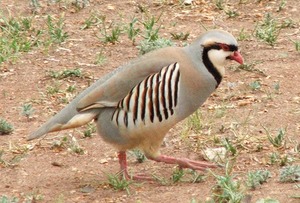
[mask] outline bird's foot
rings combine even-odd
[[[123,176],[126,180],[130,180],[145,181],[151,181],[155,180],[153,178],[148,176],[144,174],[130,175],[129,176],[127,169],[125,172],[123,169]]]
[[[142,181],[140,180],[147,181],[153,181],[153,178],[150,177],[143,174],[134,175],[134,176],[129,175],[127,168],[127,165],[126,152],[122,151],[121,150],[118,154],[119,161],[121,169],[122,174],[123,172],[123,177],[127,180],[138,180]]]
[[[153,158],[149,158],[152,160],[159,162],[163,162],[169,164],[177,164],[182,168],[189,168],[195,170],[199,170],[203,171],[209,168],[217,168],[218,166],[218,165],[202,161],[196,161],[185,158],[177,158],[169,156],[161,155],[160,156]]]

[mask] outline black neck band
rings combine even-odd
[[[222,76],[215,66],[213,65],[208,56],[209,49],[210,50],[216,48],[212,46],[209,47],[205,47],[203,48],[203,52],[202,59],[204,64],[207,69],[212,75],[215,79],[217,83],[216,88],[218,87],[221,82],[222,78]]]

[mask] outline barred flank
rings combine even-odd
[[[179,63],[174,63],[161,69],[158,73],[152,74],[142,81],[137,85],[119,102],[117,107],[113,114],[111,119],[118,125],[124,125],[126,128],[130,125],[135,125],[140,122],[147,124],[148,120],[152,123],[157,119],[157,121],[162,122],[163,120],[167,120],[170,116],[174,114],[174,109],[177,105],[178,101],[179,84],[180,80]],[[122,115],[119,111],[123,111]],[[128,115],[132,113],[132,117]]]

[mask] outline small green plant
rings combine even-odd
[[[50,36],[51,42],[58,43],[60,44],[61,43],[65,41],[68,37],[68,33],[63,30],[64,28],[64,21],[63,17],[59,18],[57,22],[54,22],[54,18],[49,15],[48,14],[47,19],[48,33]]]
[[[108,28],[112,29],[111,30],[111,33],[108,33],[106,25],[106,23],[105,18],[102,22],[102,25],[103,29],[101,29],[102,38],[98,38],[102,41],[106,43],[110,43],[115,44],[118,40],[122,31],[120,27],[118,25],[114,26],[113,23],[110,24]]]
[[[121,174],[119,173],[117,174],[110,174],[106,175],[108,176],[108,181],[110,186],[111,186],[116,190],[126,190],[127,194],[130,194],[129,187],[132,182],[128,180],[125,179],[125,177],[120,178]]]
[[[246,185],[250,188],[254,190],[255,189],[262,184],[267,181],[267,179],[271,177],[271,175],[269,171],[267,170],[256,170],[258,171],[249,172],[247,175]]]
[[[246,33],[244,28],[243,27],[239,33],[238,37],[237,37],[239,41],[244,41],[249,39],[250,38],[250,34],[248,34]]]
[[[55,82],[52,86],[48,86],[46,87],[46,91],[48,95],[53,95],[58,93],[61,92],[60,88],[61,84],[59,82]]]
[[[27,104],[23,104],[22,108],[21,106],[22,111],[21,114],[29,119],[31,117],[32,117],[33,112],[34,114],[34,108],[33,110],[32,104],[28,103]]]
[[[0,203],[18,203],[19,201],[20,200],[16,197],[13,197],[11,198],[4,195],[1,195],[0,199]]]
[[[25,197],[26,201],[24,202],[34,202],[41,201],[45,198],[44,197],[43,195],[38,192],[40,191],[33,191],[25,195]]]
[[[251,89],[251,90],[255,91],[260,89],[261,88],[261,84],[260,81],[256,80],[256,81],[251,82],[249,85]]]
[[[224,12],[226,13],[226,15],[230,18],[234,18],[238,16],[239,16],[238,12],[233,10],[228,10]]]
[[[300,181],[300,165],[294,165],[290,166],[287,166],[281,169],[280,172],[280,182],[296,182]]]
[[[9,123],[5,120],[1,118],[0,119],[0,135],[4,135],[9,134],[13,132],[13,128],[12,124]]]
[[[79,144],[77,140],[73,135],[72,137],[71,135],[70,140],[66,135],[59,140],[55,140],[52,144],[51,148],[55,150],[62,151],[60,150],[67,149],[69,151],[73,152],[77,154],[84,154],[84,151]]]
[[[159,37],[158,33],[161,27],[161,24],[160,26],[156,26],[156,23],[159,21],[162,14],[156,19],[153,15],[151,18],[149,17],[141,23],[143,24],[145,31],[145,35],[144,33],[143,38],[149,41],[155,41],[160,38]]]
[[[203,126],[201,116],[202,116],[200,110],[195,111],[192,115],[187,118],[187,124],[188,130],[191,130],[196,133],[200,133],[203,128]]]
[[[131,22],[129,23],[128,27],[126,27],[127,34],[129,39],[131,40],[133,44],[135,44],[135,40],[138,35],[139,34],[141,30],[139,28],[135,28],[135,24],[139,21],[138,20],[137,18],[133,18]]]
[[[212,197],[215,202],[224,202],[239,203],[243,200],[244,195],[241,189],[241,185],[239,181],[234,180],[234,176],[230,175],[229,170],[229,163],[227,163],[226,166],[226,172],[225,176],[224,176],[213,174],[217,181],[217,183],[213,188],[213,195]]]
[[[300,41],[295,41],[291,39],[289,40],[294,43],[295,48],[297,52],[300,52]]]
[[[95,63],[97,65],[102,65],[106,62],[106,58],[104,54],[103,55],[103,50],[102,50],[96,54],[96,58]]]
[[[94,14],[96,13],[92,13],[84,22],[82,26],[79,28],[82,30],[88,29],[92,27],[92,26],[96,26],[100,24],[105,20],[105,16]]]
[[[278,163],[279,166],[286,166],[290,161],[291,163],[292,159],[288,157],[288,156],[284,154],[285,155],[281,155],[276,152],[272,152],[270,156],[270,164],[274,165],[274,164]]]
[[[38,0],[31,0],[31,5],[36,9],[40,7],[40,2],[39,4]]]
[[[280,157],[278,153],[274,152],[272,153],[271,153],[270,157],[270,161],[272,165],[273,165],[279,161]]]
[[[134,149],[130,151],[134,156],[136,159],[138,163],[142,163],[147,159],[145,155],[138,149]]]
[[[68,145],[68,150],[73,152],[77,154],[84,154],[84,150],[79,144],[77,140],[74,136],[71,136],[71,140],[70,138]]]
[[[255,36],[260,39],[264,41],[269,44],[269,45],[274,46],[277,40],[281,27],[279,26],[277,26],[277,24],[276,20],[272,18],[272,17],[269,13],[267,14],[266,15],[264,21],[258,24],[255,29]]]
[[[10,60],[15,60],[20,52],[27,52],[32,49],[33,46],[38,46],[40,41],[41,31],[33,27],[32,22],[32,18],[25,17],[21,18],[17,18],[9,17],[8,18],[0,13],[0,31],[1,35],[0,40],[0,64],[5,61]]]
[[[82,77],[82,73],[81,69],[77,68],[73,69],[68,69],[61,71],[50,71],[49,75],[53,78],[60,79],[71,77]]]
[[[67,89],[65,90],[68,92],[72,93],[76,90],[76,86],[74,85],[68,85]]]
[[[292,19],[284,19],[283,22],[282,22],[280,27],[283,28],[291,28],[295,27],[296,24],[295,23]]]
[[[243,70],[245,71],[257,73],[261,75],[266,77],[267,75],[261,70],[257,68],[254,67],[258,64],[260,63],[258,62],[254,62],[250,63],[245,63],[241,65],[237,66],[238,71],[239,70]]]
[[[89,123],[87,127],[83,132],[83,136],[84,138],[91,137],[92,137],[92,134],[96,132],[96,126],[93,124]]]
[[[280,203],[278,200],[270,198],[264,198],[266,199],[262,198],[264,199],[259,199],[259,200],[255,202],[257,203]]]
[[[224,10],[224,3],[223,5],[224,1],[225,0],[215,0],[215,6],[218,7],[216,8],[220,10]]]
[[[275,82],[273,86],[275,91],[277,92],[275,93],[279,93],[280,89],[280,83],[279,82]]]
[[[233,145],[228,139],[229,138],[225,138],[223,142],[223,145],[227,151],[231,153],[232,156],[235,156],[237,153],[237,148],[234,146]]]
[[[181,168],[177,168],[173,171],[172,178],[172,182],[174,183],[178,182],[182,179],[185,174],[183,169]]]
[[[187,40],[190,34],[191,33],[185,33],[181,32],[179,33],[170,33],[172,37],[172,39],[177,40],[185,40],[183,41]]]
[[[137,47],[139,50],[140,54],[142,54],[142,55],[154,50],[165,47],[172,46],[173,46],[173,42],[168,39],[160,38],[154,41],[144,40],[143,39]]]
[[[89,5],[89,0],[77,0],[69,2],[71,3],[71,5],[75,7],[76,11],[79,11]],[[57,1],[59,0],[54,0]]]
[[[267,133],[268,139],[271,143],[273,146],[278,148],[283,146],[285,143],[285,138],[286,130],[282,128],[280,128],[276,136],[275,137],[271,136],[271,135],[268,130],[264,127],[264,128]]]
[[[285,1],[287,0],[281,0],[281,1],[277,10],[277,12],[278,12],[282,11],[285,7],[287,2]]]

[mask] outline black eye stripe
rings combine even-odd
[[[213,49],[220,50],[222,49],[222,45],[220,43],[217,43],[213,44],[207,47],[205,47],[209,50]],[[230,49],[227,51],[233,51],[231,52],[236,51],[238,50],[238,47],[235,45],[225,45]]]

